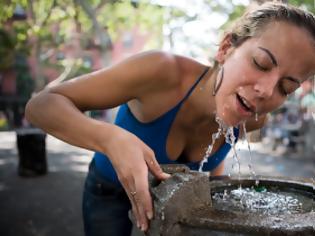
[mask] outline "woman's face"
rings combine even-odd
[[[230,47],[221,47],[217,55],[217,59],[224,69],[224,75],[222,84],[215,97],[216,103],[216,113],[228,124],[234,126],[255,116],[255,112],[259,115],[265,114],[279,107],[284,102],[288,95],[295,91],[303,81],[309,78],[315,73],[315,41],[306,30],[302,29],[290,24],[282,22],[274,22],[269,24],[259,36],[248,39],[240,46],[236,48]],[[219,80],[221,75],[219,73],[216,80]]]

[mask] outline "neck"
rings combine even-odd
[[[208,78],[204,81],[204,88],[205,88],[202,95],[201,96],[202,102],[203,100],[203,105],[199,107],[205,108],[203,112],[205,117],[206,118],[214,122],[215,122],[216,106],[216,97],[212,95],[214,90],[216,80],[219,72],[217,65],[216,67],[212,68],[211,69],[211,73],[210,73]]]
[[[197,89],[197,91],[194,98],[191,102],[190,106],[189,111],[194,111],[189,114],[194,114],[191,118],[192,125],[193,124],[206,124],[210,125],[217,124],[215,120],[215,115],[216,107],[215,96],[212,95],[216,78],[218,74],[218,69],[219,68],[215,67],[214,68],[210,68],[209,71],[206,76],[200,83],[196,89]]]

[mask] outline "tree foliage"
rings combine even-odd
[[[28,56],[32,53],[34,54],[38,65],[35,71],[36,86],[40,89],[44,86],[46,82],[43,73],[43,68],[48,67],[53,67],[59,69],[61,74],[65,71],[69,65],[76,68],[70,73],[66,77],[72,76],[81,72],[86,72],[83,61],[78,54],[72,58],[60,58],[52,63],[50,59],[53,57],[58,57],[58,52],[69,44],[72,44],[73,37],[79,37],[80,46],[78,50],[84,50],[92,41],[96,43],[102,53],[105,65],[109,63],[109,59],[108,55],[112,48],[112,41],[117,39],[121,32],[137,27],[142,31],[149,32],[159,44],[154,47],[160,47],[162,43],[162,37],[161,33],[164,20],[163,13],[164,9],[156,5],[152,5],[146,0],[139,1],[121,0],[25,0],[11,0],[13,1],[0,0],[1,7],[0,8],[0,39],[1,43],[0,48],[0,54],[1,58],[13,59],[0,64],[8,68],[14,64],[14,54],[22,52]],[[14,20],[8,29],[7,24],[13,19],[18,19],[18,13],[24,10],[28,17],[24,20]]]
[[[314,15],[315,13],[315,4],[314,0],[289,0],[288,2],[291,4],[298,6],[303,7],[307,9],[313,13]]]

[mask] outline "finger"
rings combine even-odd
[[[153,151],[152,151],[145,156],[145,160],[150,171],[155,177],[161,180],[164,180],[170,178],[171,176],[170,174],[163,172],[163,171],[160,166],[156,159],[154,154]]]
[[[126,178],[122,180],[121,179],[121,183],[130,201],[132,207],[132,211],[136,220],[137,226],[139,229],[141,225],[140,220],[140,216],[138,210],[137,204],[135,200],[134,196],[136,193],[136,189],[134,181],[130,181],[130,178]],[[131,182],[133,183],[130,183]]]
[[[142,231],[146,231],[148,228],[148,220],[146,216],[144,207],[143,205],[142,194],[137,192],[137,193],[134,197],[136,203],[138,215],[139,215],[140,228]]]
[[[137,205],[135,200],[134,195],[133,195],[129,193],[127,194],[132,206],[132,212],[135,218],[136,222],[138,228],[140,228],[141,225],[140,220],[140,216],[138,212]]]
[[[147,171],[140,175],[135,178],[135,183],[137,187],[137,191],[136,200],[137,205],[141,220],[142,226],[143,227],[141,227],[143,231],[146,231],[148,227],[148,220],[151,220],[153,217],[153,212],[152,199],[150,194],[149,192],[148,179],[147,177],[148,173]],[[144,176],[146,177],[141,177]]]
[[[146,199],[143,202],[143,206],[146,218],[149,220],[152,220],[154,213],[152,198],[150,194],[148,186],[146,186],[142,194],[143,194],[143,199]]]

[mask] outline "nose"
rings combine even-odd
[[[271,78],[263,77],[264,78],[259,78],[254,85],[254,90],[258,96],[258,97],[263,98],[269,98],[273,95],[275,87],[277,84],[277,78],[275,77]]]

